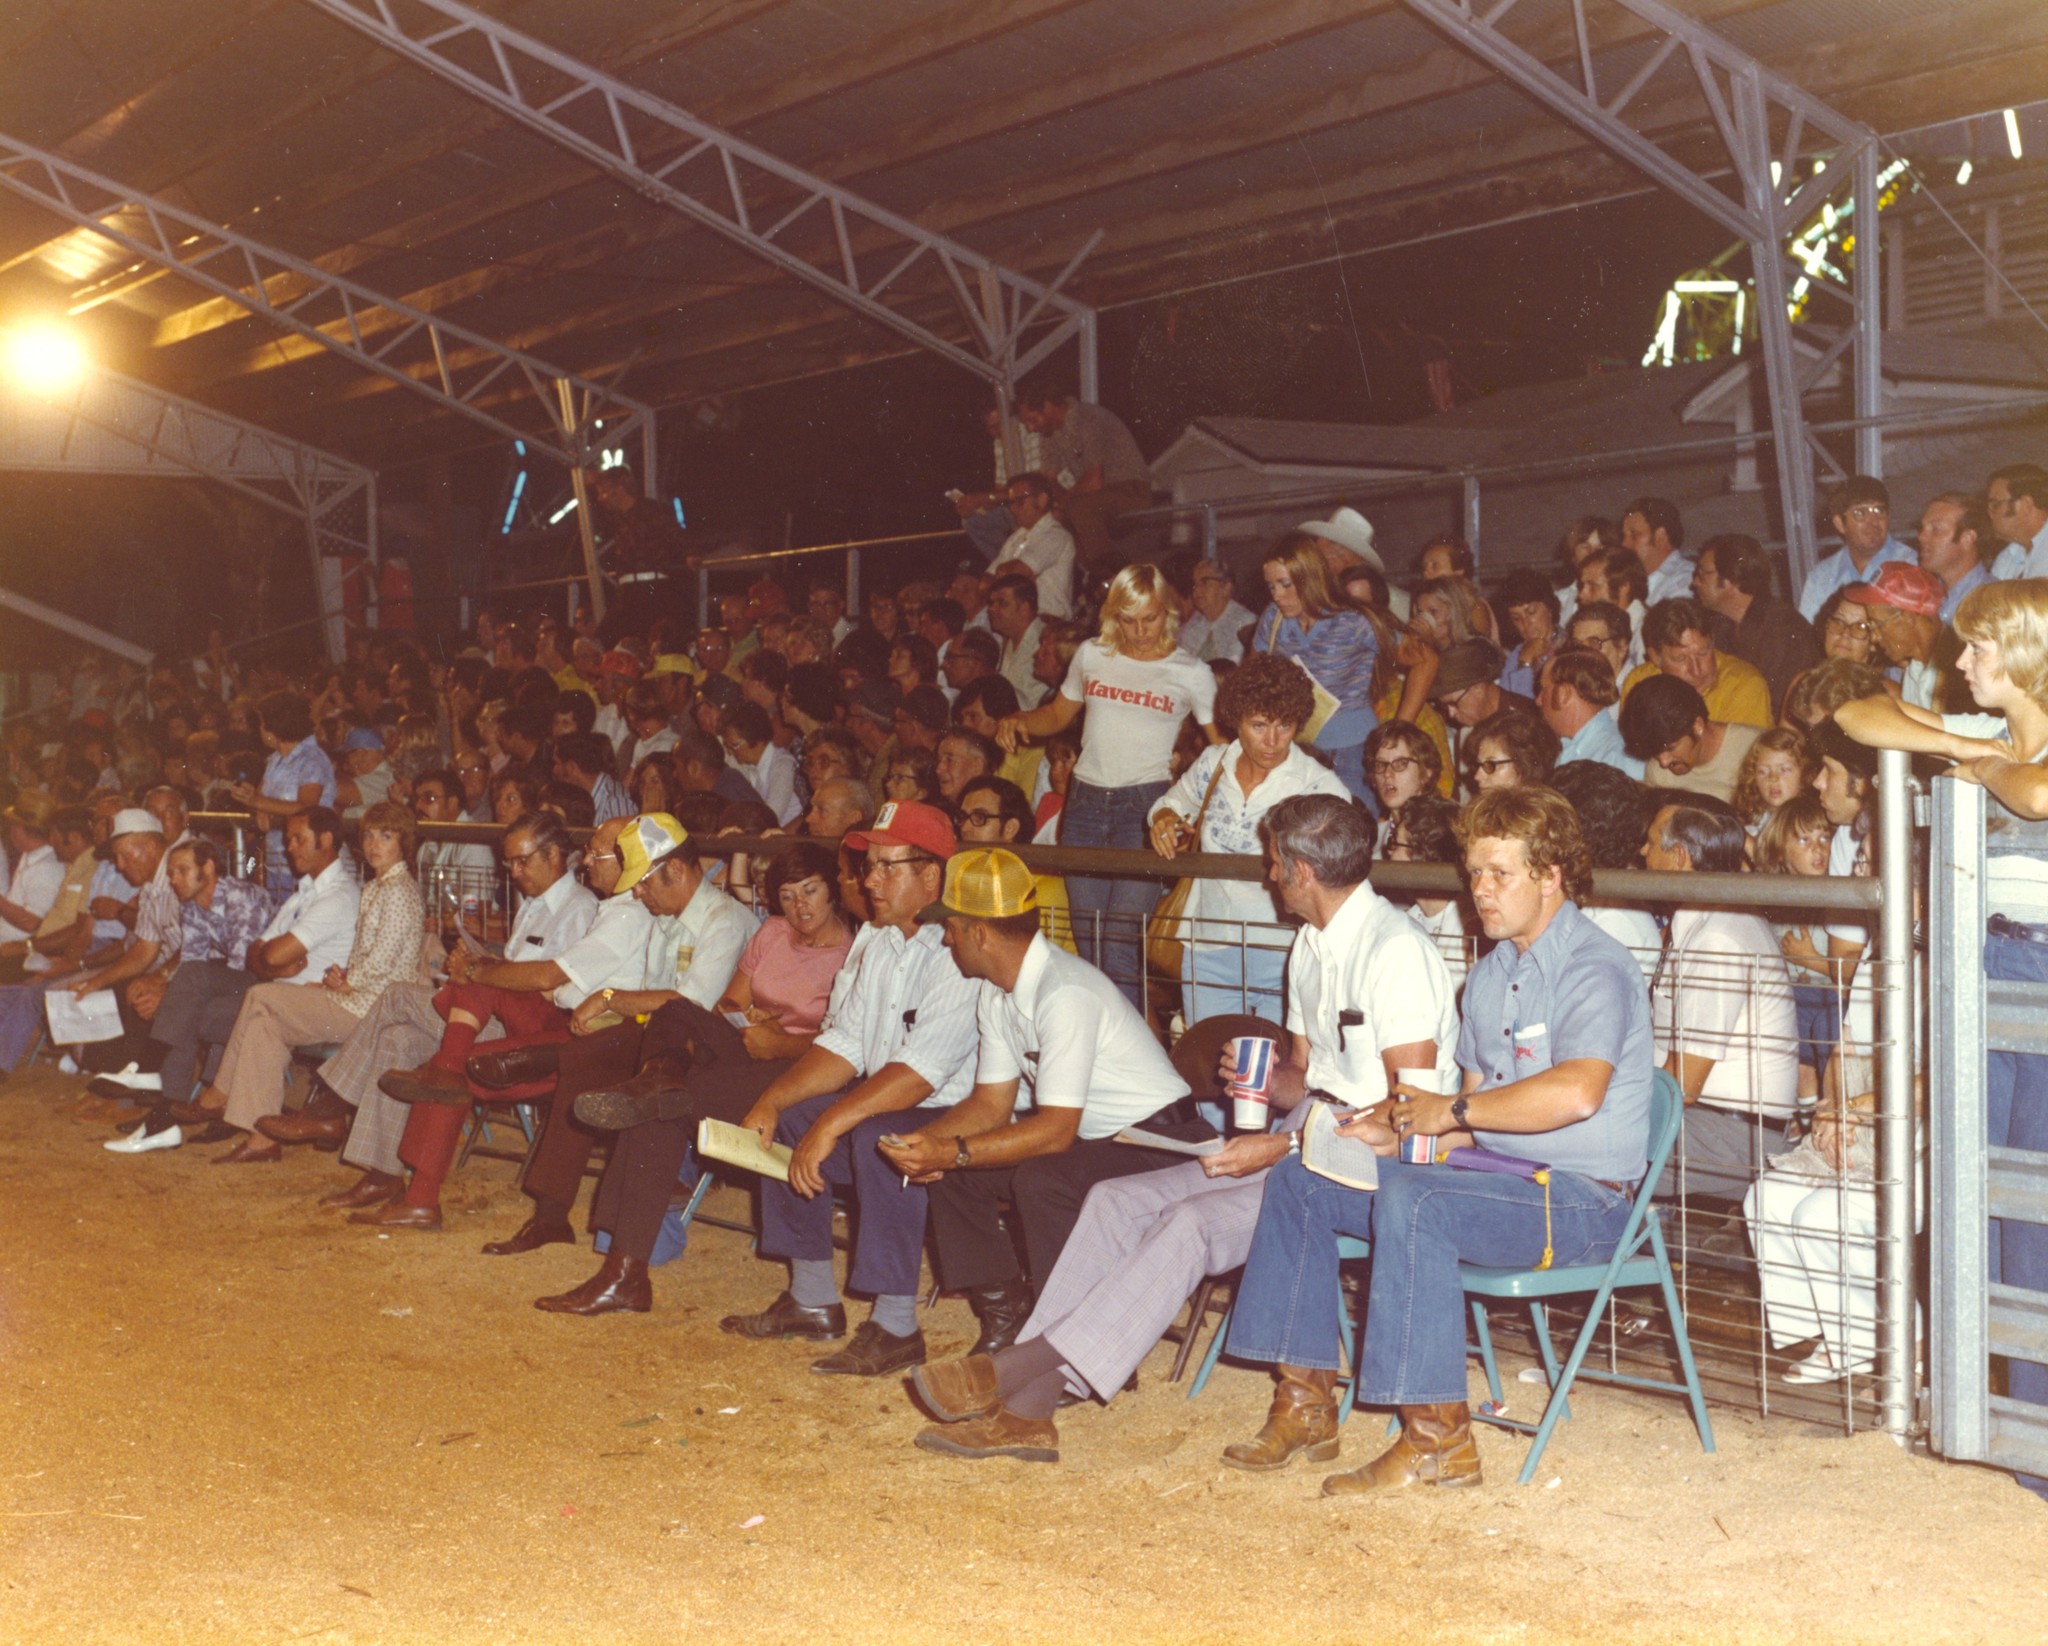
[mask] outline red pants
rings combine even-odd
[[[401,1160],[414,1169],[404,1200],[412,1206],[434,1206],[458,1148],[463,1126],[474,1104],[414,1103],[398,1150]],[[480,984],[467,983],[445,987],[435,996],[435,1008],[444,1018],[459,1008],[475,1018],[479,1026],[497,1017],[511,1036],[540,1040],[568,1038],[568,1015],[541,993],[508,991]],[[477,1033],[476,1028],[450,1023],[433,1062],[461,1070]]]

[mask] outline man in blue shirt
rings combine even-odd
[[[1543,720],[1562,740],[1557,765],[1573,761],[1594,761],[1614,767],[1641,782],[1645,764],[1626,753],[1615,713],[1621,694],[1607,659],[1593,649],[1569,646],[1553,654],[1543,668],[1537,703]]]
[[[1961,491],[1938,494],[1925,507],[1916,539],[1919,566],[1942,582],[1945,594],[1938,616],[1945,625],[1951,623],[1962,600],[1976,588],[1994,578],[1984,559],[1997,537],[1984,503]]]
[[[1654,1053],[1648,998],[1634,959],[1579,912],[1591,883],[1590,860],[1574,811],[1554,790],[1525,786],[1481,793],[1465,811],[1459,830],[1474,905],[1495,948],[1471,971],[1464,994],[1457,1054],[1463,1089],[1453,1097],[1407,1086],[1345,1125],[1378,1153],[1376,1190],[1358,1190],[1309,1171],[1297,1156],[1271,1174],[1229,1333],[1233,1356],[1276,1363],[1281,1387],[1259,1447],[1328,1450],[1335,1434],[1293,1434],[1298,1412],[1328,1393],[1339,1358],[1336,1236],[1370,1237],[1374,1252],[1357,1394],[1361,1403],[1399,1408],[1403,1434],[1387,1452],[1361,1469],[1325,1479],[1326,1495],[1422,1485],[1471,1486],[1481,1480],[1466,1394],[1465,1312],[1458,1263],[1535,1267],[1549,1246],[1558,1265],[1573,1265],[1611,1257],[1646,1167]],[[1399,1137],[1434,1136],[1439,1148],[1474,1143],[1550,1165],[1548,1189],[1520,1178],[1396,1160]]]
[[[1890,535],[1890,495],[1882,482],[1871,476],[1855,475],[1842,482],[1829,496],[1827,507],[1831,523],[1844,546],[1819,561],[1807,578],[1798,602],[1800,615],[1810,623],[1817,622],[1820,610],[1837,591],[1851,584],[1869,582],[1879,566],[1890,561],[1915,562],[1914,551]]]

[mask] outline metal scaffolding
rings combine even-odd
[[[1804,582],[1818,555],[1813,461],[1839,468],[1807,428],[1802,397],[1850,349],[1856,417],[1878,416],[1881,386],[1876,134],[1769,70],[1700,22],[1657,0],[1571,0],[1573,55],[1565,65],[1549,64],[1505,33],[1519,0],[1402,0],[1409,7],[1538,101],[1741,238],[1749,249],[1756,288],[1781,504],[1795,586]],[[1817,215],[1859,208],[1852,273],[1846,274],[1794,234]],[[1838,326],[1808,325],[1816,345],[1809,359],[1796,350],[1791,307],[1811,295],[1829,297],[1843,313]],[[1857,432],[1855,464],[1864,473],[1882,473],[1881,433],[1871,425]],[[1673,141],[1694,126],[1700,109],[1709,115],[1719,144]]]
[[[204,478],[304,521],[316,600],[328,613],[322,628],[330,661],[342,660],[343,617],[331,603],[338,592],[340,556],[356,553],[370,566],[378,561],[375,473],[359,465],[113,371],[92,370],[72,390],[53,396],[12,395],[0,400],[0,470]]]
[[[415,0],[405,8],[409,28],[389,0],[306,0],[311,4],[589,162],[640,194],[685,216],[845,306],[988,381],[995,389],[1009,444],[1009,401],[1016,381],[1071,339],[1078,346],[1080,397],[1097,398],[1096,310],[1061,291],[1101,235],[1091,237],[1050,283],[1040,282],[823,178],[455,0]],[[968,347],[910,312],[918,298],[901,281],[920,265],[938,269],[966,327]]]

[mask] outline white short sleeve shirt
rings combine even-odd
[[[263,932],[265,941],[288,934],[299,939],[306,952],[305,966],[286,982],[319,985],[330,966],[347,966],[353,947],[362,889],[345,858],[338,858],[316,877],[302,877],[296,889],[280,908]]]
[[[1699,1100],[1714,1107],[1783,1119],[1798,1111],[1798,1036],[1791,985],[1779,944],[1769,924],[1759,916],[1716,910],[1682,909],[1673,915],[1670,949],[1659,974],[1652,1001],[1656,1059],[1661,1067],[1673,1050],[1714,1061]]]
[[[602,899],[591,924],[583,936],[554,959],[568,980],[556,988],[551,998],[558,1007],[571,1011],[602,988],[640,989],[655,919],[637,899],[628,894]]]

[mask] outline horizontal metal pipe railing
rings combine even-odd
[[[1600,870],[1593,875],[1593,895],[1596,902],[1862,913],[1883,908],[1882,884],[1874,877],[1819,877]],[[1028,845],[1013,848],[1029,867],[1044,874],[1171,880],[1183,877],[1258,883],[1267,877],[1263,860],[1256,856],[1196,853],[1165,859],[1149,851]],[[1465,889],[1462,874],[1449,865],[1376,862],[1371,870],[1371,882],[1379,891],[1438,896],[1454,895]],[[696,840],[700,853],[716,856],[773,854],[798,837],[779,834],[764,836],[723,835]],[[495,845],[505,830],[501,825],[464,822],[452,824],[421,823],[419,839]],[[194,825],[247,829],[255,823],[247,813],[209,812],[192,814]],[[571,830],[581,840],[589,831]]]

